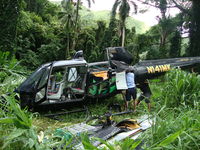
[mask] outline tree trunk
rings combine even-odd
[[[69,58],[69,54],[70,44],[70,36],[68,32],[67,37],[67,45],[66,49],[65,58],[68,59]]]
[[[71,50],[75,50],[77,38],[75,34],[72,42]],[[79,33],[74,33],[77,34]]]
[[[160,42],[160,48],[159,46],[160,56],[162,58],[166,58],[167,56],[166,44],[166,40],[168,35],[166,31],[162,31],[161,33]]]
[[[78,24],[79,12],[80,0],[77,0],[76,9],[76,13],[75,24],[75,28],[74,37],[72,41],[72,44],[71,49],[74,50],[75,50],[76,45],[76,41],[78,37],[79,36],[75,34],[78,34]]]
[[[200,12],[200,1],[198,0],[193,0],[192,3],[192,17],[191,21],[190,34],[190,48],[189,55],[192,56],[199,56],[200,54],[200,41],[199,43],[200,37],[200,14],[199,16]]]
[[[122,47],[124,47],[125,43],[125,26],[123,26],[122,31]]]
[[[78,24],[79,10],[80,0],[77,0],[76,11],[76,17],[75,24],[75,28],[77,31]]]

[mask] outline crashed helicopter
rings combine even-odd
[[[135,75],[135,80],[138,86],[143,83],[148,79],[151,79],[164,74],[173,68],[178,68],[185,69],[194,67],[200,64],[200,57],[195,57],[173,58],[168,59],[148,60],[142,61],[132,66],[130,66],[133,60],[132,56],[122,47],[110,47],[106,49],[107,61],[88,63],[84,60],[83,55],[83,51],[78,51],[74,56],[73,60],[66,60],[56,61],[44,64],[41,66],[26,79],[16,90],[20,97],[20,103],[22,108],[27,107],[32,108],[43,105],[52,105],[63,104],[67,105],[72,102],[80,102],[87,101],[88,98],[93,99],[102,98],[114,95],[121,91],[117,89],[116,82],[116,77],[119,72],[122,72],[128,69],[134,71]]]

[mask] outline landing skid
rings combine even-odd
[[[54,113],[49,114],[45,114],[44,117],[48,117],[52,119],[59,120],[61,120],[56,117],[60,116],[73,113],[82,112],[86,112],[87,117],[89,115],[89,111],[87,107],[88,106],[83,106],[83,108],[82,109],[78,109],[69,111],[66,111],[66,110]]]

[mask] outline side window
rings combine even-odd
[[[53,69],[50,77],[50,81],[51,79],[55,80],[56,83],[60,82],[64,80],[64,76],[66,67],[56,67],[54,68]]]
[[[75,68],[69,68],[68,78],[68,82],[72,82],[76,80],[77,78],[77,69]]]
[[[67,85],[73,88],[80,89],[84,89],[84,85],[86,77],[87,69],[87,67],[85,66],[72,66],[74,67],[70,67],[66,70],[68,70],[68,74],[67,79],[69,84]]]

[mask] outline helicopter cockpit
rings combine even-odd
[[[33,74],[24,81],[16,91],[16,92],[20,93],[21,106],[28,106],[30,107],[39,104],[43,105],[44,104],[52,104],[57,103],[78,101],[83,99],[85,95],[85,90],[86,78],[88,67],[87,62],[83,59],[71,59],[73,60],[69,60],[57,61],[43,65],[36,70]]]
[[[87,66],[78,64],[80,65],[66,66],[58,66],[53,68],[48,82],[47,91],[47,99],[49,99],[51,101],[59,100],[60,101],[75,101],[82,100],[83,96],[84,98],[86,80],[87,70]]]

